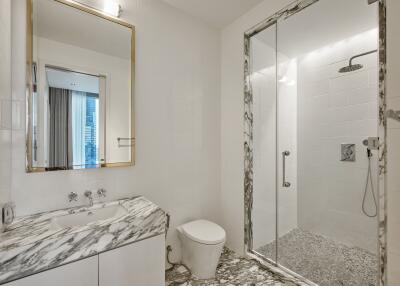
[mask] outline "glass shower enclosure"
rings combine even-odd
[[[247,212],[251,221],[246,227],[249,251],[262,259],[278,266],[314,285],[363,286],[378,285],[378,244],[377,239],[378,217],[378,152],[374,143],[378,136],[378,4],[362,0],[318,0],[301,7],[295,12],[291,11],[271,21],[247,37],[247,74],[246,89],[247,107],[245,116],[248,120],[248,138],[252,143],[252,156],[246,156],[246,176],[251,176],[251,204]]]

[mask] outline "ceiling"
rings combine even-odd
[[[172,6],[181,10],[213,26],[217,28],[222,28],[226,26],[258,4],[264,0],[162,0],[164,1]]]
[[[254,36],[259,40],[273,48],[277,44],[279,52],[291,58],[304,54],[325,46],[367,31],[377,28],[378,24],[377,3],[370,5],[364,0],[337,0],[333,1],[325,0],[316,3],[299,13],[283,21],[278,22],[277,27],[277,43],[274,29],[267,29]]]
[[[164,2],[210,25],[216,28],[223,28],[251,9],[258,4],[265,0],[152,0],[157,1]],[[148,0],[74,0],[101,10],[103,8],[106,1],[112,1],[121,5],[122,9],[122,12],[129,10],[141,5]]]

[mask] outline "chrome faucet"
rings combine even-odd
[[[99,198],[104,197],[106,197],[106,193],[107,191],[105,189],[101,188],[97,190],[97,194]]]
[[[69,202],[76,201],[77,201],[78,197],[78,194],[75,192],[71,192],[68,194],[68,198]]]
[[[92,207],[93,205],[93,200],[92,191],[88,190],[84,192],[84,196],[87,198],[88,198],[89,202],[89,206]]]

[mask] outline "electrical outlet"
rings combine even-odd
[[[10,224],[13,222],[14,218],[15,214],[14,216],[15,210],[14,212],[15,206],[13,203],[6,203],[2,208],[2,222],[6,225]]]

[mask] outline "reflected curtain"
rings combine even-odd
[[[86,122],[86,104],[87,98],[85,92],[76,91],[72,91],[72,111],[73,109],[72,123],[73,137],[72,135],[73,151],[73,166],[84,166],[86,163],[85,140]]]
[[[49,168],[54,169],[66,169],[72,166],[73,151],[72,146],[72,130],[71,125],[72,121],[71,96],[71,90],[51,87],[49,89],[49,120],[50,132],[49,161]]]

